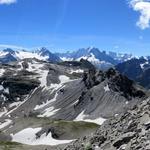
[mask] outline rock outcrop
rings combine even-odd
[[[146,99],[148,100],[143,101],[140,105],[136,106],[131,110],[129,110],[125,113],[112,118],[104,123],[92,136],[84,137],[74,142],[65,148],[64,150],[86,150],[84,149],[93,150],[149,150],[150,148],[150,99]]]

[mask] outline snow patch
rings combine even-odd
[[[52,139],[52,135],[50,132],[46,137],[46,133],[43,134],[43,136],[42,134],[40,138],[36,138],[36,133],[37,133],[43,128],[27,128],[13,135],[12,133],[11,137],[12,135],[12,141],[17,142],[24,144],[31,145],[53,145],[51,146],[55,145],[64,144],[72,142],[72,140],[57,140],[53,138]]]
[[[88,61],[95,63],[99,63],[100,62],[95,56],[93,53],[90,53],[90,58],[89,56]]]
[[[2,117],[5,113],[6,115],[7,111],[6,107],[4,107],[2,112],[0,112],[0,117]]]
[[[61,109],[55,109],[54,107],[50,107],[45,109],[43,114],[42,115],[38,115],[38,117],[48,117],[52,116],[56,114],[56,112],[57,112]]]
[[[15,54],[17,58],[22,59],[31,58],[35,58],[41,60],[47,60],[48,58],[48,56],[42,57],[44,56],[41,56],[37,53],[33,52],[21,51],[17,51]]]
[[[1,123],[0,121],[0,129],[2,129],[6,127],[12,123],[12,120],[8,119],[5,119],[4,123]]]
[[[85,71],[81,69],[76,69],[78,70],[72,70],[71,69],[70,74],[77,73],[83,73]]]
[[[104,87],[105,92],[111,91],[110,90],[108,84]]]
[[[9,108],[10,108],[18,106],[22,103],[20,102],[15,102],[11,104],[10,103]]]
[[[2,67],[0,70],[0,76],[4,76],[3,75],[5,71]]]
[[[47,76],[49,71],[45,69],[44,68],[44,64],[38,63],[34,61],[31,62],[33,63],[28,63],[29,67],[27,70],[30,72],[34,72],[38,74],[39,74],[39,80],[41,83],[41,87],[47,87]]]
[[[1,84],[0,87],[0,91],[4,89],[4,88]]]
[[[99,117],[101,118],[91,119],[85,119],[89,117],[89,115],[85,115],[83,110],[76,118],[74,121],[83,121],[88,122],[95,123],[99,125],[102,125],[103,123],[106,119]]]
[[[9,88],[5,88],[7,89],[4,89],[4,93],[10,94],[9,93]]]
[[[73,58],[61,57],[60,59],[63,61],[73,61]]]
[[[140,64],[141,69],[144,69],[144,66],[147,64],[149,64],[148,60],[147,62],[146,62],[142,64]]]
[[[124,102],[126,103],[127,106],[129,103],[129,101]]]

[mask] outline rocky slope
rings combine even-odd
[[[139,105],[134,107],[133,109],[129,110],[124,114],[119,115],[107,121],[91,136],[86,136],[74,142],[65,148],[65,150],[86,150],[84,149],[91,150],[149,150],[150,148],[150,136],[149,138],[150,132],[150,99],[148,99],[144,101]]]

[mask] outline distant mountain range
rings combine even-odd
[[[63,61],[68,61],[77,60],[77,61],[83,58],[84,59],[88,60],[89,61],[93,64],[99,68],[103,70],[107,69],[113,66],[123,62],[129,60],[133,58],[133,55],[131,54],[118,54],[114,52],[110,52],[106,53],[106,51],[101,51],[97,48],[91,47],[87,48],[83,48],[73,52],[60,53],[56,53],[56,55],[60,57]]]
[[[35,58],[40,60],[52,62],[69,61],[79,61],[82,59],[88,60],[90,62],[97,67],[103,70],[105,70],[118,64],[131,59],[133,58],[133,55],[129,54],[118,54],[114,52],[110,52],[106,53],[105,51],[101,51],[97,48],[91,47],[87,48],[83,48],[76,51],[63,53],[53,53],[48,50],[48,49],[43,47],[43,48],[36,50],[31,52],[23,50],[19,50],[17,51],[9,48],[0,51],[0,63],[8,63],[14,61],[21,60],[27,58]]]
[[[14,61],[21,60],[27,58],[34,58],[45,61],[54,62],[58,62],[62,60],[56,55],[52,53],[47,49],[43,47],[43,48],[37,50],[32,52],[27,51],[23,50],[18,50],[18,51],[8,48],[9,49],[5,49],[1,51],[0,52],[0,62],[3,63],[8,63]]]

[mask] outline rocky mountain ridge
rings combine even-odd
[[[150,70],[150,59],[145,57],[142,57],[138,59],[137,58],[129,60],[125,62],[121,63],[116,66],[116,69],[121,73],[125,75],[129,78],[137,82],[141,85],[144,86],[144,87],[149,89],[150,87],[150,80],[149,76]]]

